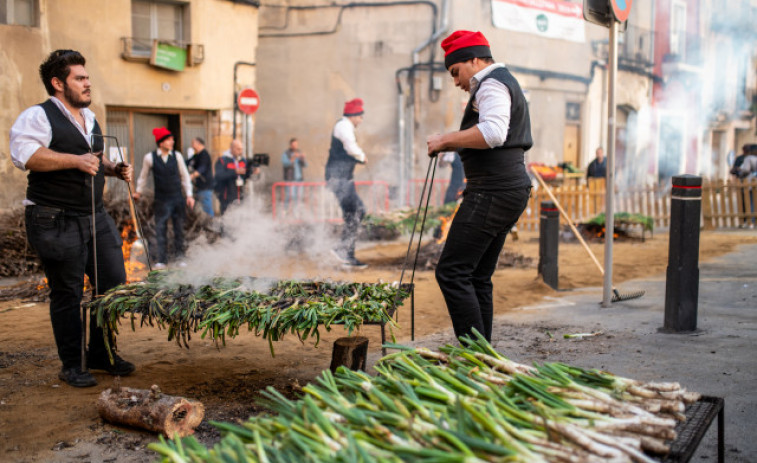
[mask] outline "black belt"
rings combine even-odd
[[[47,213],[55,215],[61,214],[67,217],[85,217],[89,216],[92,212],[85,212],[68,209],[61,208],[57,207],[40,205],[28,205],[26,209],[33,208],[42,213]],[[95,213],[100,213],[105,212],[104,207],[101,207],[97,209],[96,208]]]

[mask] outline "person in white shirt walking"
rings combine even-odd
[[[356,98],[345,103],[343,117],[335,124],[332,134],[329,156],[325,170],[325,176],[329,188],[335,195],[338,200],[343,213],[344,226],[342,232],[341,240],[337,248],[332,250],[335,257],[345,265],[354,268],[364,268],[368,265],[360,261],[355,256],[355,247],[359,225],[365,214],[365,207],[356,190],[354,180],[354,171],[356,164],[366,164],[366,155],[357,143],[354,130],[362,123],[364,111],[362,99]]]
[[[134,198],[139,199],[145,190],[149,173],[153,171],[154,183],[154,205],[155,227],[157,246],[155,269],[165,269],[167,261],[167,223],[170,217],[172,221],[174,237],[174,252],[181,266],[185,265],[182,259],[184,252],[184,223],[186,214],[185,207],[194,208],[194,202],[191,178],[181,153],[174,150],[174,138],[171,132],[163,126],[152,130],[157,146],[157,150],[145,154]]]
[[[528,107],[525,97],[516,79],[503,64],[494,62],[488,42],[481,32],[455,31],[440,44],[445,52],[445,65],[456,85],[470,94],[459,131],[433,135],[427,138],[428,155],[432,157],[444,151],[457,150],[463,163],[467,183],[462,202],[454,218],[436,269],[436,277],[445,299],[456,336],[472,335],[473,328],[491,341],[493,316],[492,277],[506,237],[525,209],[530,195],[531,183],[525,168],[524,153],[533,146]]]

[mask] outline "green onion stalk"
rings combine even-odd
[[[335,462],[492,462],[592,462],[596,461],[653,462],[651,454],[665,454],[676,437],[674,428],[681,416],[659,408],[645,406],[646,401],[666,400],[686,404],[699,398],[674,383],[644,383],[604,372],[556,363],[522,365],[500,355],[477,332],[475,338],[462,338],[460,346],[447,345],[438,351],[387,344],[398,350],[377,362],[374,375],[339,367],[334,375],[328,370],[302,390],[302,397],[291,401],[271,387],[262,392],[260,403],[273,413],[254,417],[241,424],[213,423],[225,435],[212,449],[202,446],[192,437],[157,442],[149,445],[166,462]]]
[[[167,330],[169,341],[175,340],[179,346],[188,347],[193,333],[199,332],[203,339],[208,337],[218,344],[225,344],[225,339],[237,336],[244,327],[267,340],[274,356],[273,342],[281,339],[287,334],[294,334],[303,342],[312,337],[318,345],[322,329],[329,331],[333,325],[343,325],[350,336],[366,323],[395,325],[392,315],[396,305],[400,306],[410,293],[409,284],[401,288],[389,283],[347,283],[304,281],[272,281],[252,278],[240,279],[215,278],[211,283],[197,287],[174,282],[175,277],[166,272],[151,272],[144,282],[128,283],[115,287],[89,303],[89,309],[95,313],[98,325],[103,327],[105,342],[109,352],[116,349],[115,341],[122,319],[128,318],[131,328],[147,325]]]

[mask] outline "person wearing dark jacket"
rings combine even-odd
[[[220,202],[220,212],[222,216],[229,206],[234,203],[241,203],[244,197],[244,189],[245,183],[253,173],[258,173],[258,166],[252,161],[243,158],[243,146],[240,140],[236,139],[231,142],[230,149],[227,151],[217,160],[215,170],[215,190]]]
[[[342,210],[344,223],[340,244],[332,252],[337,259],[345,265],[354,268],[364,268],[368,265],[360,261],[355,256],[355,247],[359,225],[365,214],[365,207],[356,190],[354,180],[354,169],[357,164],[366,164],[366,155],[357,143],[355,135],[355,130],[361,123],[363,119],[363,100],[356,98],[345,103],[342,118],[335,124],[332,133],[329,155],[325,170],[325,177],[329,189],[335,194]]]
[[[427,138],[428,155],[432,157],[444,151],[457,150],[463,163],[467,184],[462,201],[450,227],[448,236],[436,269],[436,277],[446,302],[456,337],[471,336],[474,329],[491,341],[493,316],[492,276],[507,235],[525,209],[530,195],[531,182],[525,168],[524,153],[533,145],[528,107],[525,97],[517,81],[504,65],[493,61],[488,41],[480,32],[455,31],[440,44],[445,52],[445,65],[457,86],[470,94],[459,131],[433,135]]]
[[[595,159],[591,161],[587,168],[587,178],[606,178],[606,158],[604,157],[603,148],[598,146],[595,153]]]
[[[93,112],[87,108],[91,103],[91,86],[83,55],[73,50],[55,50],[40,66],[40,75],[50,99],[27,109],[17,118],[10,131],[10,153],[15,167],[29,172],[26,197],[24,201],[27,238],[42,262],[50,291],[50,319],[59,357],[63,365],[58,377],[73,387],[94,387],[98,382],[88,369],[103,370],[112,375],[129,375],[136,367],[116,354],[109,361],[102,328],[98,327],[94,311],[90,312],[88,353],[82,360],[83,332],[80,312],[85,273],[100,294],[126,281],[120,234],[113,220],[105,210],[102,199],[106,174],[130,182],[132,178],[132,167],[124,163],[115,164],[102,155],[103,145],[102,132]],[[95,270],[95,250],[97,266]]]
[[[197,137],[192,140],[192,148],[195,154],[189,159],[188,165],[190,172],[190,177],[194,185],[195,191],[194,195],[196,199],[200,204],[203,210],[208,216],[213,217],[214,215],[212,192],[213,190],[213,177],[211,157],[206,149],[204,139]]]

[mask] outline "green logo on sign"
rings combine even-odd
[[[539,14],[536,18],[536,25],[539,32],[546,32],[548,28],[548,19],[546,15],[544,14]]]

